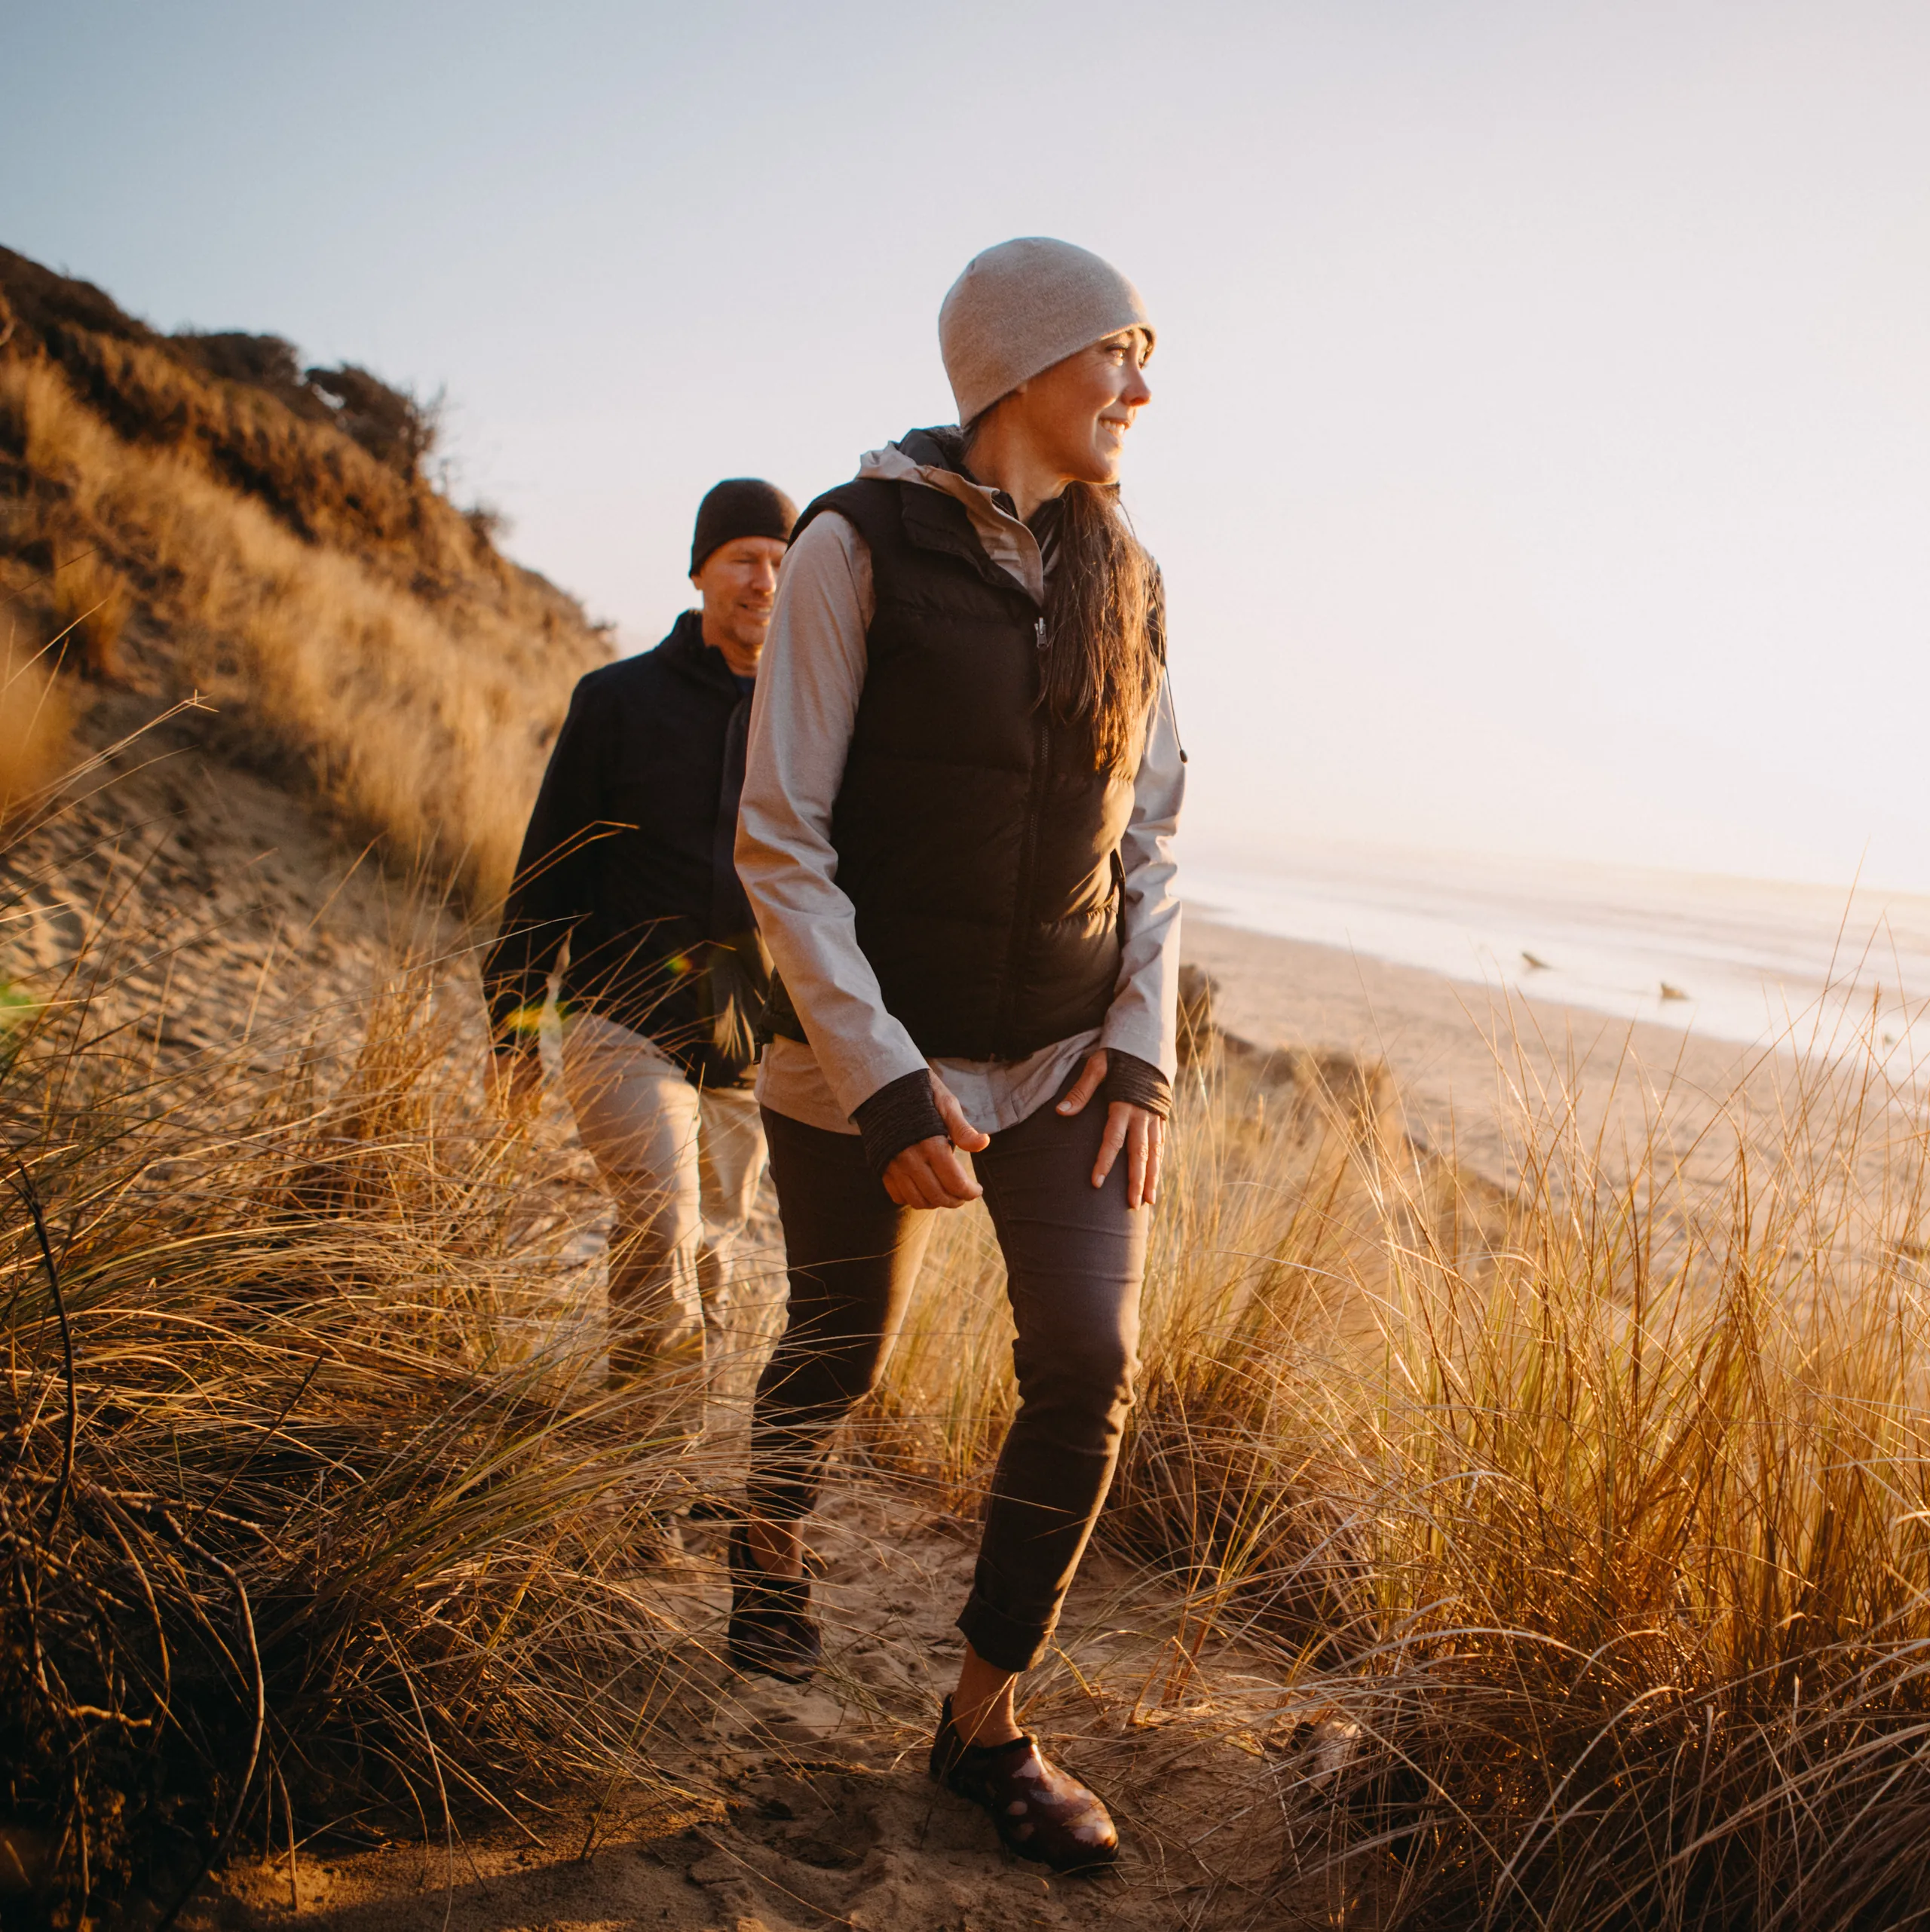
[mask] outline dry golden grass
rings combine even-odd
[[[84,553],[56,567],[48,588],[62,655],[71,648],[79,654],[88,670],[98,677],[113,676],[121,668],[119,647],[131,612],[133,600],[126,580],[93,553]]]
[[[1861,1137],[1896,1131],[1896,1097],[1818,1073],[1798,1093],[1778,1151],[1747,1135],[1726,1197],[1688,1200],[1663,1136],[1616,1180],[1558,1108],[1521,1127],[1529,1183],[1512,1198],[1473,1189],[1387,1129],[1373,1083],[1336,1064],[1209,1054],[1186,1079],[1147,1293],[1142,1392],[1101,1538],[1158,1575],[1184,1614],[1138,1722],[1198,1706],[1233,1651],[1248,1686],[1227,1719],[1252,1769],[1222,1829],[1285,1844],[1281,1897],[1354,1924],[1887,1927],[1930,1910],[1918,1847],[1930,1794],[1930,1474],[1919,1137],[1898,1139],[1879,1200],[1845,1196]],[[332,1818],[420,1814],[419,1829],[585,1779],[648,1786],[656,1713],[702,1692],[670,1593],[651,1581],[649,1517],[672,1459],[622,1404],[589,1388],[583,1326],[562,1319],[583,1252],[550,1154],[483,1111],[469,989],[403,971],[340,1039],[251,1041],[162,1063],[140,1027],[77,996],[16,1020],[0,1079],[12,1176],[0,1237],[5,1366],[0,1756],[11,1767],[0,1822],[57,1901],[111,1897],[140,1871],[163,1905],[237,1831],[270,1846]],[[952,1514],[972,1508],[1012,1400],[1000,1272],[979,1216],[946,1217],[886,1386],[851,1432],[852,1456]]]
[[[0,646],[0,823],[29,809],[67,768],[71,713],[69,700],[46,670],[45,652],[30,649],[17,623],[5,632]]]
[[[1331,1085],[1253,1090],[1239,1067],[1209,1067],[1182,1096],[1178,1156],[1149,1272],[1141,1392],[1101,1538],[1168,1572],[1189,1608],[1163,1697],[1178,1700],[1207,1645],[1271,1651],[1280,1694],[1247,1814],[1252,1829],[1283,1826],[1298,1853],[1282,1886],[1312,1885],[1345,1923],[1435,1927],[1894,1927],[1930,1914],[1919,1845],[1930,1808],[1930,1341],[1922,1259],[1922,1144],[1909,1098],[1818,1070],[1803,1075],[1775,1152],[1745,1136],[1725,1196],[1690,1200],[1664,1134],[1617,1180],[1552,1095],[1546,1118],[1519,1123],[1529,1183],[1515,1198],[1457,1193],[1440,1166],[1380,1131]],[[859,1438],[872,1461],[962,1509],[982,1487],[1012,1400],[997,1253],[973,1215],[943,1229],[892,1373]],[[1881,1199],[1844,1194],[1873,1134],[1889,1137]]]
[[[175,680],[205,694],[241,741],[302,768],[352,836],[383,838],[402,863],[425,862],[485,902],[506,885],[529,803],[574,676],[591,661],[586,643],[570,652],[521,612],[464,607],[453,621],[354,556],[303,542],[259,502],[216,481],[181,453],[123,442],[50,363],[0,361],[0,437],[17,443],[31,473],[57,488],[63,515],[112,533],[115,547],[139,555],[163,581]],[[127,599],[106,565],[92,562],[55,572],[59,597],[83,625],[112,615],[124,627]],[[32,509],[26,498],[5,507],[17,519]]]
[[[12,1020],[0,1060],[0,1115],[8,1123],[0,1231],[0,1433],[7,1458],[0,1493],[0,1899],[50,1924],[78,1925],[115,1902],[171,1909],[246,1824],[256,1842],[365,1817],[441,1834],[452,1814],[538,1817],[545,1792],[593,1780],[662,1790],[645,1752],[651,1713],[683,1681],[678,1621],[651,1581],[657,1507],[678,1451],[634,1402],[602,1390],[560,1313],[579,1289],[573,1198],[556,1189],[555,1156],[489,1114],[435,969],[404,968],[378,990],[357,1038],[247,1038],[159,1063],[151,1029],[87,989],[121,981],[139,935],[109,934],[60,992]]]
[[[375,839],[402,872],[425,868],[486,906],[506,887],[528,806],[575,678],[609,655],[608,642],[570,598],[495,550],[487,512],[459,511],[418,473],[433,421],[407,397],[354,370],[304,379],[287,345],[265,337],[164,337],[120,311],[106,296],[0,251],[0,620],[60,639],[63,672],[127,682],[169,703],[199,692],[221,713],[220,741],[259,764],[303,778],[354,842]]]

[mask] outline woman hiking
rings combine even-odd
[[[1064,1871],[1111,1860],[1117,1834],[1099,1798],[1045,1757],[1014,1719],[1014,1685],[1044,1651],[1111,1479],[1136,1366],[1138,1298],[1175,1058],[1178,918],[1169,848],[1183,793],[1182,760],[1166,683],[1160,580],[1117,504],[1117,480],[1155,333],[1134,287],[1098,256],[1061,241],[1027,238],[979,254],[945,298],[939,334],[962,428],[918,431],[864,458],[857,477],[808,507],[783,566],[752,722],[736,860],[777,967],[758,1090],[789,1258],[788,1325],[758,1384],[745,1523],[732,1537],[731,1653],[737,1665],[802,1682],[820,1656],[801,1536],[838,1421],[876,1382],[917,1274],[934,1212],[985,1198],[1007,1266],[1019,1404],[992,1484],[973,1590],[957,1621],[968,1644],[957,1686],[939,1713],[930,1773],[988,1811],[1010,1850]]]

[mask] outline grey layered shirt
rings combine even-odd
[[[1184,765],[1169,691],[1163,679],[1151,714],[1121,855],[1124,881],[1123,952],[1115,994],[1104,1023],[1014,1063],[927,1060],[884,1004],[878,981],[857,941],[853,905],[838,886],[830,827],[867,667],[866,636],[875,610],[868,549],[848,520],[830,512],[815,518],[787,554],[757,682],[735,851],[737,868],[810,1043],[775,1038],[764,1049],[757,1084],[759,1099],[774,1112],[828,1130],[856,1133],[851,1114],[880,1088],[929,1064],[957,1097],[968,1119],[988,1133],[1014,1125],[1051,1099],[1071,1070],[1095,1045],[1117,1048],[1175,1074],[1179,918],[1172,847],[1184,791]],[[916,464],[892,444],[862,458],[859,475],[941,489],[963,503],[988,557],[1043,604],[1048,568],[1032,530],[1000,505],[994,491],[945,468]],[[972,826],[961,821],[956,836],[968,842]]]

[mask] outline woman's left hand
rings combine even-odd
[[[1103,1185],[1123,1148],[1126,1153],[1127,1202],[1129,1210],[1153,1204],[1156,1199],[1166,1122],[1160,1116],[1128,1102],[1111,1102],[1092,1181],[1095,1188]],[[1058,1112],[1068,1117],[1079,1114],[1104,1082],[1108,1065],[1107,1052],[1101,1047],[1089,1053],[1073,1089],[1058,1104]]]

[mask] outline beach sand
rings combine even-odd
[[[1384,1063],[1392,1076],[1403,1127],[1417,1140],[1503,1188],[1520,1185],[1525,1150],[1569,1115],[1611,1180],[1632,1171],[1652,1143],[1663,1146],[1696,1191],[1719,1191],[1729,1179],[1739,1143],[1769,1158],[1797,1138],[1820,1142],[1848,1117],[1866,1121],[1855,1167],[1864,1182],[1879,1182],[1896,1148],[1908,1145],[1910,1108],[1899,1097],[1840,1066],[1830,1069],[1772,1047],[1748,1047],[1548,1001],[1320,945],[1243,931],[1188,912],[1182,954],[1215,980],[1216,1021],[1258,1045],[1297,1047]]]

